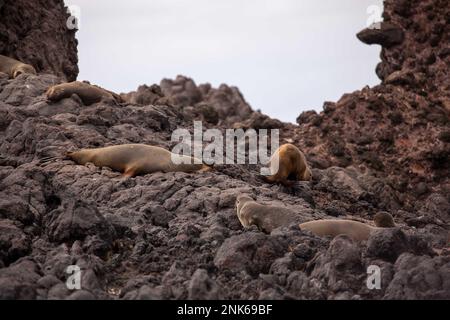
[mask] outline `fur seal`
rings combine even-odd
[[[173,154],[169,151],[160,147],[141,144],[125,144],[100,148],[88,149],[84,149],[74,152],[68,152],[67,156],[77,163],[83,165],[90,162],[99,167],[108,167],[116,171],[122,172],[125,177],[133,177],[137,175],[143,175],[155,172],[174,172],[178,171],[190,173],[197,171],[203,172],[211,170],[211,167],[204,164],[194,164],[191,157],[181,156]],[[172,160],[172,155],[189,161],[189,164],[175,164]]]
[[[53,86],[48,89],[46,93],[47,99],[54,102],[59,101],[66,98],[70,98],[75,93],[82,101],[84,105],[88,106],[92,104],[100,102],[103,99],[113,99],[120,103],[124,102],[121,96],[112,92],[95,85],[92,85],[85,82],[75,81],[73,82],[65,83]]]
[[[376,225],[375,227],[358,221],[348,220],[329,219],[310,221],[299,225],[300,229],[303,230],[309,231],[319,236],[328,236],[335,237],[341,234],[344,234],[357,241],[366,241],[373,231],[385,228],[395,227],[392,216],[388,213],[384,212],[376,215],[374,221]]]
[[[248,195],[239,195],[236,200],[236,208],[238,219],[245,228],[255,225],[263,232],[270,233],[275,229],[279,227],[286,226],[296,221],[298,215],[288,208],[282,207],[263,205],[256,202]]]
[[[277,151],[271,156],[269,164],[272,175],[263,178],[270,183],[280,183],[286,186],[292,186],[297,181],[310,181],[312,177],[312,173],[309,167],[308,167],[306,159],[304,155],[297,147],[292,144],[284,144],[277,149]],[[276,165],[278,160],[278,166]]]
[[[14,79],[18,76],[23,73],[30,74],[36,74],[36,71],[34,67],[30,65],[6,56],[0,55],[0,72],[6,73],[9,77]]]

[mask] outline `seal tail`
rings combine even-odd
[[[266,176],[267,175],[262,175],[260,176],[263,181],[267,183],[275,183],[276,181],[276,179],[274,175]]]

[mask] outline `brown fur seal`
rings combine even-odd
[[[46,93],[48,100],[55,102],[66,98],[70,98],[74,94],[80,97],[84,105],[89,105],[100,102],[103,99],[113,99],[122,104],[123,100],[119,95],[97,86],[84,82],[75,81],[73,82],[65,83],[53,86],[48,89]]]
[[[0,56],[0,72],[6,73],[9,77],[14,79],[18,76],[23,73],[30,74],[36,74],[36,71],[34,67],[30,65],[8,57],[1,55]]]
[[[395,227],[392,216],[388,213],[383,212],[376,215],[374,220],[377,227],[374,227],[358,221],[348,220],[329,219],[310,221],[299,225],[300,229],[303,230],[309,231],[319,236],[327,236],[336,237],[337,235],[344,234],[357,241],[364,241],[368,239],[372,231],[378,230],[384,228]]]
[[[307,164],[304,154],[295,146],[291,144],[284,144],[278,148],[276,152],[272,155],[269,163],[271,175],[265,178],[266,181],[272,183],[280,183],[286,186],[292,186],[297,181],[310,181],[312,177],[311,171]],[[278,166],[276,165],[278,160]]]
[[[236,207],[238,219],[244,227],[249,227],[252,225],[256,225],[262,232],[271,233],[275,229],[279,227],[286,226],[296,221],[298,215],[288,208],[282,207],[263,205],[256,202],[248,195],[239,195],[236,200]]]
[[[112,169],[123,173],[127,177],[133,177],[137,175],[143,175],[155,172],[174,172],[179,171],[183,172],[208,171],[212,169],[208,166],[203,164],[194,164],[191,157],[180,156],[173,154],[169,151],[161,147],[138,144],[124,144],[126,145],[109,146],[109,147],[90,149],[83,149],[79,151],[67,153],[67,156],[79,164],[83,165],[90,162],[99,167],[108,167]],[[172,160],[172,155],[189,161],[189,164],[175,164]]]

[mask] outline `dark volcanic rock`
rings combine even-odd
[[[241,128],[246,130],[249,129],[279,129],[283,127],[283,123],[280,121],[275,119],[271,119],[271,118],[258,112],[253,112],[255,113],[251,114],[250,118],[242,122],[236,123],[233,128]]]
[[[17,262],[9,267],[0,269],[0,300],[6,300],[19,299],[24,300],[35,299],[36,297],[37,282],[40,277],[38,268],[35,262],[25,259]]]
[[[48,227],[50,240],[58,242],[78,240],[82,240],[89,235],[95,235],[106,241],[111,241],[114,236],[114,229],[98,211],[96,207],[82,202],[80,200],[77,200],[63,203],[61,207],[48,213],[49,218]]]
[[[448,224],[450,221],[450,201],[447,195],[447,198],[440,194],[433,193],[426,199],[419,210],[420,213],[432,218],[436,218],[440,219]]]
[[[67,81],[72,81],[76,80],[78,73],[77,41],[75,37],[76,30],[70,30],[67,26],[67,22],[70,16],[67,12],[63,0],[39,0],[31,2],[27,0],[5,1],[0,7],[0,54],[14,58],[34,66],[37,71],[51,73],[67,79]]]
[[[230,270],[236,272],[240,272],[241,270],[245,270],[252,275],[256,275],[262,272],[267,272],[271,264],[282,253],[282,246],[268,237],[261,233],[249,232],[241,235],[232,237],[226,240],[218,251],[214,260],[216,266],[222,270]]]
[[[450,256],[437,257],[431,258],[427,256],[416,256],[406,253],[401,255],[395,264],[395,274],[393,279],[389,285],[386,291],[385,299],[450,299]]]
[[[367,44],[378,44],[384,47],[388,48],[395,45],[402,43],[404,39],[404,35],[403,30],[399,27],[390,23],[386,22],[382,22],[374,24],[370,27],[363,30],[357,34],[358,39]]]
[[[64,17],[62,1],[51,1],[32,6],[24,1],[0,2],[0,46],[9,52],[16,45],[18,57],[38,65],[38,69],[57,74],[22,75],[12,80],[0,74],[0,298],[13,299],[374,299],[449,298],[449,198],[450,190],[448,129],[450,122],[450,103],[448,81],[449,51],[447,45],[449,7],[444,0],[402,1],[385,0],[385,22],[398,26],[404,35],[403,40],[394,46],[384,46],[377,72],[385,81],[380,85],[345,94],[336,102],[325,102],[323,112],[304,112],[297,119],[298,125],[284,123],[252,110],[237,88],[224,85],[214,89],[208,84],[196,85],[193,80],[180,76],[173,80],[163,80],[160,85],[143,86],[125,96],[129,101],[120,105],[107,100],[85,107],[76,96],[53,103],[46,101],[45,92],[49,86],[75,76],[75,43],[73,34],[61,29]],[[229,128],[280,128],[280,143],[293,143],[303,150],[313,170],[312,182],[299,182],[291,188],[265,183],[260,176],[259,165],[216,165],[212,171],[203,173],[161,172],[126,179],[118,172],[90,164],[78,165],[65,157],[67,151],[128,143],[150,144],[170,149],[172,132],[179,127],[193,133],[193,120],[202,120],[204,128],[215,128],[222,132]],[[236,215],[235,202],[238,194],[249,194],[262,203],[295,211],[301,221],[339,217],[372,223],[375,213],[386,211],[394,217],[397,228],[376,231],[366,242],[357,243],[344,236],[329,239],[301,231],[296,224],[275,229],[267,235],[254,228],[243,229]],[[366,285],[369,265],[380,266],[382,289],[370,291]],[[67,266],[79,265],[81,273],[81,290],[71,290],[65,285],[68,278]],[[22,7],[32,20],[10,26],[13,21],[21,21],[17,10]]]
[[[165,96],[169,97],[171,103],[184,108],[189,106],[193,107],[197,106],[206,105],[212,106],[217,112],[220,120],[229,125],[246,119],[254,112],[245,100],[237,87],[230,87],[224,84],[220,85],[218,89],[212,88],[210,84],[203,84],[198,87],[192,79],[182,76],[178,76],[175,80],[165,79],[161,81],[160,86]]]
[[[375,231],[370,237],[367,244],[368,247],[367,252],[368,255],[376,258],[380,258],[394,263],[398,256],[409,249],[407,236],[398,228],[389,228]]]
[[[342,292],[343,291],[349,293],[344,298],[349,299],[353,296],[352,288],[358,287],[358,284],[362,282],[363,266],[361,256],[362,251],[360,247],[350,239],[344,236],[337,236],[331,243],[326,253],[320,254],[313,260],[314,268],[311,274],[312,277],[320,279],[327,287],[327,289],[334,293]]]
[[[207,271],[203,269],[197,269],[194,273],[190,281],[188,288],[189,293],[188,298],[192,300],[216,300],[221,298],[220,288],[216,283],[216,282],[209,277]]]
[[[433,254],[433,253],[426,240],[417,235],[412,234],[407,236],[404,232],[397,228],[388,228],[375,231],[370,237],[367,243],[367,255],[370,257],[380,258],[386,261],[395,262],[400,255],[405,252],[411,252],[417,255],[428,254]]]
[[[164,95],[161,90],[160,86],[156,85],[146,86],[148,85],[143,85],[138,87],[137,91],[121,95],[127,102],[135,104],[147,105],[152,104],[167,104],[167,99],[164,99]]]
[[[21,257],[29,253],[31,249],[31,242],[29,238],[21,229],[17,227],[10,221],[5,219],[6,220],[0,220],[0,265],[7,265]]]

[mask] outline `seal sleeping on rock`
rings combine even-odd
[[[26,74],[31,74],[35,75],[36,71],[34,67],[30,65],[6,56],[0,55],[0,72],[2,72],[8,74],[9,78],[15,78],[21,74],[25,73]]]
[[[100,87],[85,82],[73,81],[75,82],[64,83],[50,87],[46,93],[47,99],[54,102],[59,101],[63,99],[69,98],[75,93],[82,101],[84,105],[88,106],[92,104],[100,102],[103,99],[112,99],[120,103],[124,102],[121,96]]]
[[[248,195],[239,195],[236,200],[237,216],[243,227],[249,227],[254,224],[262,231],[268,233],[277,228],[290,225],[297,220],[299,216],[293,211],[287,208],[274,206],[263,205],[258,203]],[[301,230],[309,231],[319,236],[329,236],[334,237],[341,234],[345,234],[357,241],[367,240],[371,232],[378,229],[395,227],[394,221],[391,215],[386,212],[380,212],[374,216],[375,227],[358,221],[349,220],[327,219],[311,221],[300,224],[299,226]]]
[[[165,149],[160,147],[141,144],[126,144],[122,145],[91,149],[83,149],[79,151],[67,153],[67,156],[79,164],[83,165],[90,162],[99,167],[108,167],[116,171],[122,172],[125,177],[132,177],[157,172],[184,172],[189,173],[199,171],[199,172],[210,171],[212,168],[204,164],[195,164],[194,161],[195,158],[177,155]],[[172,159],[183,160],[187,163],[174,163]]]
[[[306,162],[306,158],[302,152],[295,146],[291,144],[284,144],[278,148],[276,152],[271,156],[269,164],[271,175],[263,179],[270,183],[280,183],[286,186],[292,186],[297,181],[310,181],[312,177],[312,173]]]
[[[357,241],[363,241],[367,240],[372,232],[378,229],[396,227],[392,217],[389,213],[383,212],[377,214],[374,219],[375,227],[358,221],[348,220],[329,219],[310,221],[299,225],[301,230],[309,231],[318,236],[330,236],[334,238],[338,235],[344,234]]]

